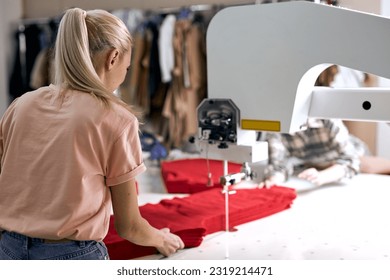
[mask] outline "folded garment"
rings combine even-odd
[[[205,235],[220,231],[225,230],[225,194],[219,189],[214,188],[209,190],[196,193],[186,197],[179,197],[171,199],[165,199],[156,204],[147,204],[140,207],[141,215],[153,226],[159,229],[164,228],[170,228],[171,232],[181,236],[186,248],[195,247],[199,246],[202,242]],[[268,216],[286,209],[290,207],[296,196],[295,189],[279,186],[275,186],[269,189],[264,188],[260,189],[239,189],[233,194],[229,194],[229,227],[232,227]],[[151,247],[138,246],[123,239],[118,236],[114,228],[114,217],[112,216],[110,222],[110,226],[108,234],[104,240],[107,247],[111,259],[131,259],[157,253],[156,249]]]
[[[223,165],[223,161],[217,160],[209,160],[208,165],[206,159],[198,158],[193,159],[184,159],[161,162],[161,172],[164,183],[168,193],[194,193],[211,189],[212,188],[222,188],[222,187],[219,181],[221,176],[224,175]],[[236,173],[241,171],[241,164],[228,162],[228,173]],[[208,175],[210,170],[211,176],[210,181],[212,186],[208,186],[209,180]]]
[[[120,237],[117,233],[114,227],[114,218],[112,215],[110,218],[110,224],[109,231],[107,235],[104,240],[111,260],[124,260],[138,258],[149,255],[157,254],[158,252],[155,247],[143,246],[137,245],[126,240]],[[191,229],[186,229],[173,232],[181,238],[186,248],[196,247],[200,245],[205,235],[205,229],[201,228],[195,228]]]

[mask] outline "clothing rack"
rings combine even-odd
[[[27,88],[28,86],[27,82],[29,73],[27,67],[27,45],[25,31],[29,26],[36,25],[41,27],[45,26],[49,26],[51,24],[59,24],[60,18],[62,17],[49,17],[45,18],[32,18],[20,19],[17,23],[16,21],[17,29],[18,51],[18,56],[20,63],[20,71],[21,79],[23,87]],[[191,12],[197,12],[211,10],[215,8],[215,5],[202,4],[204,5],[193,5],[178,7],[160,8],[162,9],[151,10],[150,12],[163,14],[174,13],[179,13],[180,11],[187,10]],[[148,10],[144,10],[145,12]]]
[[[14,23],[15,37],[18,46],[17,51],[15,54],[15,63],[13,72],[11,76],[16,75],[15,77],[11,77],[13,87],[16,84],[19,89],[10,88],[10,94],[13,99],[17,97],[24,92],[30,89],[29,86],[29,76],[28,47],[28,39],[26,35],[27,30],[31,27],[36,26],[43,29],[47,26],[47,30],[54,30],[56,25],[58,25],[60,18],[58,17],[46,18],[34,18],[20,19]],[[54,31],[53,34],[47,37],[41,37],[48,41],[45,43],[51,44],[55,37]],[[18,69],[19,74],[14,73],[15,69]],[[16,63],[20,64],[17,67]]]
[[[49,24],[56,24],[58,25],[62,15],[61,16],[53,17],[31,18],[22,19],[16,22],[16,39],[18,43],[18,47],[16,55],[20,65],[19,76],[16,82],[17,85],[22,87],[21,92],[29,89],[29,67],[30,67],[28,49],[29,42],[25,32],[30,26],[35,25],[42,28],[51,26]],[[134,8],[133,10],[138,10],[143,11],[146,16],[150,13],[151,17],[153,15],[175,14],[180,17],[183,12],[183,17],[197,15],[198,12],[205,12],[208,20],[211,20],[211,15],[215,14],[219,10],[225,7],[225,5],[217,4],[197,4],[193,5],[186,5],[174,7],[165,7],[147,10],[148,9],[138,9]],[[253,4],[255,1],[248,1],[248,3],[229,4],[229,6],[240,5]],[[12,97],[17,97],[20,92],[11,92],[15,89],[11,89],[10,93]],[[53,43],[54,38],[47,38]],[[124,8],[123,10],[132,10]]]

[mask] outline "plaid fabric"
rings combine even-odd
[[[359,172],[359,167],[360,163],[357,143],[352,141],[347,129],[341,120],[330,120],[308,119],[307,128],[308,129],[291,134],[273,133],[268,133],[263,136],[265,140],[269,142],[269,165],[266,171],[266,177],[281,174],[287,179],[291,175],[309,167],[315,167],[318,169],[323,169],[335,164],[345,165],[346,169],[346,178],[350,178]]]

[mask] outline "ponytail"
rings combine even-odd
[[[105,50],[114,48],[118,49],[121,55],[131,49],[132,39],[128,30],[122,21],[106,11],[102,10],[93,10],[87,12],[78,8],[74,8],[66,11],[61,21],[59,26],[55,48],[55,84],[76,90],[86,92],[92,95],[102,102],[106,107],[110,107],[111,102],[117,103],[134,113],[132,108],[108,90],[100,79],[96,71],[93,63],[95,56]]]

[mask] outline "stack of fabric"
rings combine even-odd
[[[223,161],[217,160],[208,160],[201,158],[195,158],[193,159],[184,159],[161,162],[161,170],[162,178],[168,193],[188,193],[190,194],[202,191],[210,190],[212,188],[217,188],[221,189],[222,187],[219,181],[224,172],[223,167]],[[241,164],[229,162],[228,165],[228,173],[236,173],[241,171]],[[211,177],[207,176],[210,172]]]
[[[182,238],[186,248],[199,246],[202,242],[205,235],[225,230],[225,195],[219,188],[214,188],[204,191],[195,193],[190,196],[163,200],[156,204],[147,204],[140,207],[140,211],[143,217],[148,220],[150,224],[157,228],[162,228],[167,227]],[[289,208],[296,196],[295,190],[290,188],[275,186],[269,189],[240,189],[229,195],[229,226],[232,227],[268,216]],[[104,241],[107,246],[110,258],[115,260],[136,258],[157,253],[156,248],[139,246],[129,242],[119,237],[114,228],[114,217],[111,217],[109,232]]]

